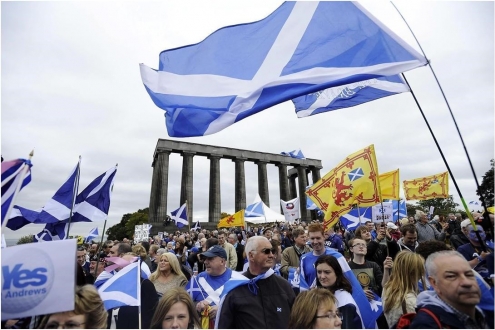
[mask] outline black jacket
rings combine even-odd
[[[238,241],[236,248],[237,262],[236,271],[240,271],[242,272],[244,264],[244,259],[243,254],[245,247],[239,242]]]

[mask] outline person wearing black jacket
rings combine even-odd
[[[237,234],[233,233],[231,233],[228,237],[228,242],[233,245],[236,251],[237,259],[237,264],[235,270],[236,271],[241,271],[243,270],[244,262],[243,251],[244,253],[244,247],[243,245],[239,243],[239,240]]]

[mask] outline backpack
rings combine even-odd
[[[405,302],[404,300],[402,303],[402,309],[404,314],[399,318],[397,324],[392,328],[397,329],[408,329],[411,324],[417,313],[407,313]],[[430,315],[438,326],[438,330],[443,328],[439,320],[435,314],[429,310],[425,308],[421,308],[417,311],[423,311]]]

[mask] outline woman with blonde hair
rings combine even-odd
[[[132,252],[141,258],[141,260],[145,261],[147,257],[147,254],[145,248],[141,245],[134,245],[132,248]]]
[[[311,290],[301,292],[295,299],[290,315],[288,329],[340,329],[342,322],[342,316],[337,309],[337,300],[330,290],[322,288],[315,288]]]
[[[176,287],[184,287],[187,283],[186,277],[182,271],[179,262],[178,258],[173,254],[169,252],[164,252],[160,257],[158,262],[158,266],[155,272],[151,274],[149,280],[154,284],[155,288],[159,295],[163,295],[166,291]]]
[[[157,307],[151,322],[151,329],[201,329],[201,325],[193,301],[187,292],[182,287],[177,287],[169,290],[164,294]]]
[[[403,251],[398,253],[394,261],[391,275],[389,281],[384,285],[382,296],[383,312],[390,328],[392,328],[397,323],[400,316],[406,313],[410,313],[415,312],[417,296],[419,292],[418,283],[420,280],[425,284],[425,261],[423,257],[416,253],[408,251]]]
[[[57,329],[61,326],[65,329],[107,329],[107,314],[102,300],[96,288],[92,285],[85,285],[83,286],[76,286],[75,293],[74,310],[46,315],[40,323],[40,329]]]

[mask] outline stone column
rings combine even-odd
[[[168,180],[169,162],[170,150],[163,151],[161,150],[156,156],[152,164],[153,170],[149,210],[149,222],[161,225],[165,219],[167,211]]]
[[[187,211],[189,226],[191,225],[193,217],[193,161],[194,153],[190,152],[183,151],[182,154],[183,162],[182,167],[181,188],[180,201],[180,205],[183,205],[187,200]]]
[[[293,199],[297,197],[297,191],[296,180],[297,176],[295,175],[289,175],[289,192],[290,194],[289,199]]]
[[[209,195],[209,217],[208,222],[212,222],[216,223],[220,220],[221,210],[221,203],[220,180],[220,161],[221,155],[214,155],[212,154],[207,157],[210,159],[210,172]]]
[[[234,158],[235,168],[235,212],[239,211],[246,208],[246,200],[245,177],[245,170],[244,166],[245,158]]]
[[[305,195],[306,186],[308,185],[307,180],[307,176],[306,167],[304,166],[298,166],[297,169],[298,175],[299,191],[300,213],[301,220],[306,222],[310,220],[310,215],[306,208],[306,193]]]
[[[320,172],[321,168],[312,166],[310,168],[312,176],[313,184],[320,180],[321,178]]]
[[[269,207],[270,206],[269,199],[268,181],[267,178],[267,167],[266,169],[267,162],[261,161],[256,161],[258,162],[254,162],[258,165],[258,192],[262,201]]]
[[[280,198],[285,201],[287,201],[291,199],[289,195],[289,186],[287,172],[287,163],[277,163],[276,166],[278,167],[279,173],[279,182]],[[283,209],[281,205],[280,206],[281,212],[283,215]]]

